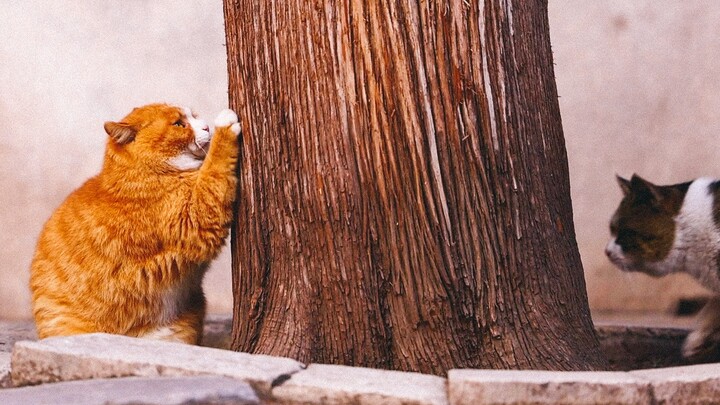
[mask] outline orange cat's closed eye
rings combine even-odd
[[[206,306],[201,284],[207,265],[216,257],[228,234],[236,185],[235,167],[237,162],[239,125],[235,113],[229,110],[222,111],[215,122],[215,134],[188,109],[164,104],[153,104],[135,109],[120,122],[106,122],[104,126],[108,139],[103,166],[99,174],[70,194],[44,225],[31,266],[31,286],[34,314],[39,337],[101,332],[193,343],[199,343]]]

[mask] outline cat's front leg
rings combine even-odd
[[[207,157],[200,169],[191,190],[190,197],[184,213],[186,220],[182,221],[182,234],[186,236],[183,241],[186,254],[195,261],[207,261],[213,258],[218,252],[229,232],[233,209],[232,205],[235,199],[237,178],[236,173],[236,168],[238,156],[238,136],[240,132],[240,126],[237,115],[230,109],[221,112],[215,120],[215,130]]]
[[[218,214],[223,217],[230,213],[231,205],[235,198],[236,185],[237,181],[235,170],[238,157],[238,137],[240,133],[240,126],[236,113],[229,108],[220,112],[215,120],[215,130],[207,157],[200,169],[198,177],[194,187],[192,198],[195,209],[194,216],[201,222],[214,222],[218,220],[211,214]],[[208,212],[211,216],[204,215]]]
[[[682,354],[684,358],[691,360],[696,360],[700,361],[714,359],[720,357],[720,295],[710,299],[700,312],[697,319],[698,326],[687,336],[682,349]]]

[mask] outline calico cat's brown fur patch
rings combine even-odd
[[[610,222],[610,230],[615,242],[622,250],[624,257],[622,261],[615,260],[617,255],[608,254],[612,261],[624,270],[631,270],[644,271],[644,263],[661,261],[671,250],[674,241],[675,227],[674,219],[679,211],[690,183],[686,183],[669,186],[657,186],[634,174],[630,181],[617,176],[618,183],[625,195]]]
[[[102,171],[72,193],[52,215],[41,233],[31,267],[33,310],[39,337],[96,332],[141,336],[192,343],[199,343],[206,306],[201,284],[208,263],[216,257],[228,234],[235,194],[239,126],[235,112],[226,109],[217,117],[215,133],[211,141],[208,127],[187,109],[163,104],[152,104],[134,110],[120,122],[105,123],[108,139]]]

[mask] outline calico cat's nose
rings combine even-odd
[[[612,259],[615,255],[616,257],[616,251],[617,253],[619,247],[616,243],[614,239],[608,242],[604,250],[606,255],[607,256]]]
[[[619,267],[624,267],[628,261],[628,259],[621,245],[618,244],[615,238],[612,238],[608,243],[605,248],[605,253],[606,255],[612,263]]]

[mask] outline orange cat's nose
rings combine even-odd
[[[201,127],[203,128],[200,128],[204,131],[209,131],[209,127],[207,124]]]

